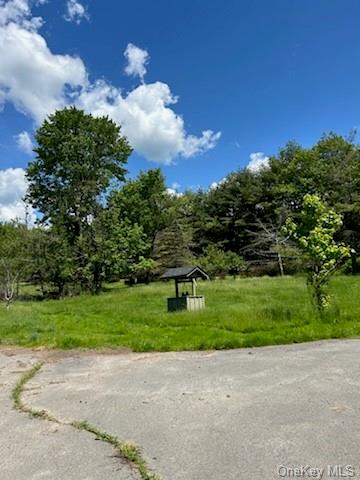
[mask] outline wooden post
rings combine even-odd
[[[195,298],[196,294],[196,280],[194,279],[192,279],[192,294]]]
[[[175,279],[175,283],[176,297],[177,299],[179,296],[179,292],[178,283],[177,279]]]

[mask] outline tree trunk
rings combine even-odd
[[[356,253],[352,253],[351,256],[351,271],[352,275],[356,275],[357,273],[357,257]]]
[[[282,257],[280,253],[278,253],[278,263],[280,271],[280,275],[283,277],[284,276],[284,272],[283,263]]]

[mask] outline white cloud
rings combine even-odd
[[[169,196],[174,197],[178,197],[178,198],[183,196],[183,194],[172,188],[167,188],[166,191]]]
[[[6,222],[17,219],[21,221],[25,220],[28,213],[28,220],[32,225],[35,221],[35,215],[33,210],[29,207],[27,208],[23,199],[26,193],[27,187],[27,183],[24,170],[20,168],[10,168],[6,170],[0,170],[0,221],[4,221]]]
[[[146,66],[148,64],[150,57],[148,53],[145,49],[142,49],[131,43],[129,43],[126,48],[124,55],[127,60],[128,64],[125,68],[125,73],[130,76],[139,76],[142,82],[147,71]]]
[[[220,186],[226,182],[227,178],[228,177],[225,177],[223,178],[217,182],[216,181],[211,183],[209,187],[209,190],[214,190],[218,188]]]
[[[17,145],[20,150],[30,155],[33,153],[33,144],[30,136],[28,132],[27,131],[23,131],[16,136]]]
[[[161,82],[140,85],[125,96],[121,91],[103,81],[98,82],[82,92],[78,99],[78,105],[86,110],[96,115],[108,115],[121,125],[125,134],[136,152],[151,160],[167,165],[171,164],[177,156],[190,157],[204,152],[215,147],[217,141],[220,137],[220,133],[214,133],[210,131],[206,131],[199,137],[187,135],[182,117],[176,114],[169,106],[177,102],[177,98],[173,96],[168,85]]]
[[[82,20],[89,20],[89,15],[85,6],[79,2],[75,0],[68,0],[66,6],[66,13],[64,17],[66,21],[73,22],[77,24],[80,24]]]
[[[175,197],[179,197],[178,198],[183,196],[183,192],[179,192],[179,190],[181,186],[179,183],[175,182],[173,182],[170,188],[169,186],[166,190],[169,196]]]
[[[123,132],[128,138],[135,151],[148,159],[164,164],[171,164],[178,156],[192,157],[215,147],[221,135],[210,130],[204,130],[199,137],[187,134],[183,118],[171,108],[179,100],[173,94],[167,84],[159,81],[149,84],[141,84],[126,94],[102,79],[89,84],[86,67],[81,59],[75,56],[55,54],[50,50],[45,40],[38,32],[43,20],[31,17],[30,0],[0,0],[0,42],[0,108],[6,102],[10,102],[20,111],[31,116],[38,124],[49,114],[68,105],[76,105],[95,115],[107,115],[123,126]],[[147,52],[129,44],[127,48],[128,73],[142,77],[146,72]]]
[[[247,167],[249,170],[256,173],[257,172],[264,168],[267,168],[269,164],[269,157],[267,156],[262,152],[258,152],[250,154],[250,161]]]
[[[193,135],[189,135],[184,139],[183,144],[183,156],[188,158],[193,156],[199,154],[206,152],[206,151],[215,147],[221,136],[221,132],[214,133],[212,130],[206,130],[202,132],[202,137],[197,137]]]
[[[64,106],[69,101],[66,97],[66,88],[74,91],[77,87],[86,85],[87,77],[85,66],[79,58],[66,55],[54,55],[49,49],[44,38],[35,31],[13,22],[0,26],[0,89],[2,100],[13,103],[17,109],[24,113],[30,114],[37,122],[42,121],[46,115]]]
[[[6,170],[0,170],[0,204],[12,203],[20,199],[25,195],[27,187],[24,170],[21,168],[10,168]]]
[[[35,1],[27,0],[0,0],[0,26],[4,26],[10,22],[16,23],[29,30],[35,30],[39,28],[43,24],[41,17],[31,17],[31,3],[39,4],[44,3],[44,0]]]
[[[35,220],[35,217],[33,213],[26,213],[32,210],[27,209],[26,205],[23,201],[19,200],[10,204],[0,204],[0,222],[8,222],[15,221],[23,222],[27,221],[30,224],[34,224]]]

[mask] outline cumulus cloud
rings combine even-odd
[[[175,182],[173,182],[171,186],[166,189],[167,194],[172,197],[177,197],[179,198],[183,196],[183,192],[179,192],[179,190],[181,186],[179,183]]]
[[[269,157],[267,156],[262,152],[258,152],[250,154],[250,161],[247,167],[250,171],[254,172],[258,172],[262,169],[268,167],[269,163]]]
[[[166,189],[167,194],[171,197],[175,197],[179,198],[183,196],[183,193],[179,192],[178,191],[174,189],[169,187],[169,188]]]
[[[144,77],[147,71],[146,66],[148,64],[150,57],[148,53],[145,49],[142,49],[131,43],[129,43],[126,48],[124,55],[127,60],[128,64],[125,68],[125,73],[130,76],[139,76],[142,82],[144,79]]]
[[[16,136],[17,145],[20,150],[30,155],[33,153],[33,144],[30,136],[28,132],[27,131],[23,131]]]
[[[85,6],[76,0],[68,0],[66,6],[66,13],[64,17],[66,21],[71,22],[78,24],[79,24],[84,20],[89,20],[89,15]]]
[[[220,133],[215,133],[211,131],[206,131],[199,137],[187,135],[182,117],[177,114],[169,107],[177,102],[177,98],[173,96],[168,85],[161,82],[140,85],[124,96],[120,90],[103,81],[98,82],[82,92],[78,99],[78,105],[85,110],[96,115],[107,115],[123,126],[123,132],[129,140],[135,151],[150,160],[167,165],[171,164],[178,155],[185,157],[195,156],[215,147],[217,141],[220,137]]]
[[[39,31],[43,20],[31,16],[31,0],[0,0],[0,19],[0,108],[6,102],[11,102],[19,111],[30,115],[38,124],[49,114],[68,105],[75,105],[95,115],[107,115],[123,127],[123,132],[128,138],[135,151],[148,159],[164,164],[171,164],[178,156],[193,157],[215,147],[220,137],[220,132],[216,133],[205,129],[199,137],[186,132],[184,119],[171,108],[179,100],[173,94],[167,84],[159,81],[149,84],[143,83],[127,93],[103,80],[89,83],[86,67],[79,57],[52,53]],[[127,71],[128,75],[138,75],[143,81],[149,56],[147,52],[129,43],[125,53],[128,60]]]
[[[30,30],[35,30],[41,27],[42,23],[42,19],[39,17],[31,17],[31,3],[38,4],[45,3],[45,0],[32,1],[28,0],[0,0],[0,26],[4,26],[10,22],[14,22],[23,27]]]
[[[68,88],[73,90],[80,86],[86,85],[87,81],[86,69],[81,59],[67,55],[55,55],[49,49],[44,38],[35,29],[31,18],[28,22],[26,9],[15,8],[8,16],[8,22],[0,26],[0,96],[3,102],[11,102],[18,110],[31,116],[38,122],[42,121],[46,115],[68,104],[67,93]],[[23,0],[9,0],[9,4],[23,3]]]
[[[221,132],[214,133],[212,130],[206,130],[202,132],[202,137],[197,137],[193,135],[188,135],[184,140],[183,156],[188,158],[198,154],[203,153],[210,149],[213,149],[216,145],[221,136]]]
[[[20,168],[10,168],[6,170],[0,170],[0,221],[7,222],[14,220],[24,221],[26,218],[32,225],[35,221],[35,216],[34,212],[31,208],[27,207],[24,198],[27,188],[27,183],[24,170]]]

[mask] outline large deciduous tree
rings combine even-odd
[[[121,136],[120,127],[107,117],[95,117],[73,107],[57,112],[49,117],[36,132],[37,147],[35,160],[30,163],[26,173],[29,184],[27,199],[42,215],[42,223],[50,225],[53,230],[65,238],[75,256],[75,282],[83,288],[96,291],[100,288],[104,276],[103,243],[103,236],[96,228],[98,219],[104,209],[105,199],[112,182],[124,180],[125,171],[124,167],[132,150],[125,137]]]

